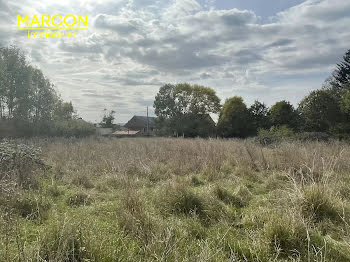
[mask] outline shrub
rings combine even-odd
[[[68,198],[66,201],[67,205],[73,207],[89,205],[92,203],[92,199],[91,199],[90,195],[87,194],[83,192],[77,192],[68,197]]]
[[[284,139],[289,138],[294,136],[294,131],[286,126],[278,126],[280,127],[273,126],[268,130],[264,129],[260,129],[258,132],[258,136],[254,139],[262,145],[269,145],[275,143],[277,143]]]
[[[298,133],[295,138],[301,141],[320,141],[318,142],[325,141],[323,142],[329,141],[330,137],[327,133],[319,132],[301,132],[303,133]]]
[[[7,179],[15,181],[18,185],[26,188],[30,187],[34,187],[38,185],[35,175],[35,171],[39,169],[44,169],[48,167],[44,163],[41,157],[41,152],[40,148],[35,147],[23,144],[17,144],[8,141],[0,142],[0,179]]]
[[[89,136],[95,134],[95,127],[91,124],[87,122],[80,120],[59,120],[61,121],[56,121],[51,124],[50,128],[49,133],[45,133],[45,135],[57,136],[72,137],[84,137]]]

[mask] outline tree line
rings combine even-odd
[[[290,102],[285,100],[277,102],[269,108],[264,102],[256,101],[248,108],[242,98],[237,96],[227,99],[222,106],[220,100],[213,89],[198,85],[191,85],[186,83],[177,85],[167,84],[161,87],[155,98],[154,105],[159,133],[166,135],[182,135],[188,137],[207,137],[212,136],[244,138],[259,135],[277,135],[288,136],[295,133],[303,133],[326,134],[341,138],[348,138],[350,134],[350,49],[344,56],[342,61],[337,65],[336,69],[321,89],[310,92],[299,104],[296,109]],[[217,125],[209,118],[210,114],[219,114],[219,119]]]
[[[71,102],[64,102],[56,92],[54,86],[47,77],[45,77],[41,70],[31,65],[22,51],[15,46],[6,47],[0,48],[0,137],[7,136],[57,135],[69,136],[78,135],[85,135],[93,133],[93,126],[83,121],[80,121]]]
[[[296,108],[288,101],[280,101],[269,107],[261,101],[255,101],[249,108],[244,102],[242,98],[237,96],[227,99],[223,105],[213,89],[207,87],[185,83],[173,85],[167,84],[161,87],[155,98],[154,105],[157,129],[160,135],[179,135],[187,137],[233,137],[244,138],[257,135],[264,136],[278,135],[287,136],[297,133],[322,133],[341,138],[347,138],[350,134],[350,49],[321,89],[310,92],[299,104]],[[54,86],[41,70],[31,65],[26,57],[20,49],[14,46],[0,48],[0,137],[7,136],[31,136],[35,135],[70,136],[81,136],[93,134],[94,129],[93,125],[79,119],[71,102],[64,102],[57,93]],[[100,126],[111,126],[114,119],[114,111],[105,114]],[[219,114],[219,119],[217,124],[210,118],[211,114]]]

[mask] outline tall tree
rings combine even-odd
[[[343,61],[337,64],[337,68],[336,69],[333,73],[333,86],[337,89],[342,89],[343,86],[350,83],[350,48],[345,54],[343,57]]]
[[[252,121],[251,115],[248,109],[244,103],[242,98],[235,96],[235,97],[228,99],[225,103],[221,111],[218,123],[218,133],[224,137],[235,137],[244,138],[249,136],[253,134],[254,132],[253,119]]]
[[[344,92],[340,102],[341,111],[345,114],[350,117],[350,84],[347,84],[347,86],[345,86],[345,89],[348,90]]]
[[[271,125],[269,115],[269,109],[265,104],[260,102],[256,100],[251,106],[249,109],[254,125],[254,126],[256,130],[261,129],[267,129],[271,127]]]
[[[55,106],[54,117],[58,120],[72,120],[74,117],[75,111],[72,103],[70,102],[63,102],[62,100],[58,100]]]
[[[303,121],[304,125],[303,129],[306,131],[327,132],[331,126],[341,120],[341,113],[339,104],[337,98],[330,90],[322,89],[320,90],[313,91],[301,101],[299,105],[298,110],[301,114]]]
[[[114,127],[114,123],[113,122],[115,118],[115,114],[116,112],[112,110],[108,112],[107,113],[107,109],[104,109],[104,114],[101,122],[100,123],[101,127],[106,128],[112,128]]]
[[[298,115],[292,104],[284,100],[278,102],[271,107],[269,113],[272,125],[277,126],[281,126],[285,125],[289,127],[290,128],[296,128],[298,125]]]
[[[192,85],[185,83],[174,85],[168,84],[161,87],[155,99],[154,103],[155,113],[158,117],[158,128],[163,130],[166,129],[171,132],[176,132],[179,134],[183,134],[186,136],[192,136],[201,135],[200,132],[196,134],[196,130],[200,130],[204,126],[208,125],[211,121],[208,122],[208,116],[212,113],[218,113],[220,109],[220,100],[213,89],[198,85]],[[165,127],[167,124],[168,128]]]

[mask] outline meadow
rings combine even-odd
[[[2,143],[0,182],[0,261],[189,261],[350,261],[350,145],[344,142],[305,142],[289,141],[263,146],[251,140],[220,140],[156,138],[131,138],[123,139],[94,137],[82,139],[44,139],[16,140]],[[5,156],[12,160],[5,165]]]

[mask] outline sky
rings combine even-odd
[[[153,102],[159,88],[166,83],[178,83],[185,82],[202,85],[213,88],[223,103],[227,98],[241,95],[248,106],[258,99],[270,106],[281,100],[288,100],[296,106],[300,100],[312,90],[320,88],[350,46],[350,0],[189,0],[45,0],[0,0],[0,46],[17,45],[27,54],[30,62],[42,70],[46,76],[50,78],[65,101],[72,101],[78,113],[83,119],[94,122],[100,121],[104,109],[117,111],[117,122],[124,123],[134,115],[145,115],[147,105],[153,115]],[[88,15],[88,30],[78,32],[75,38],[69,39],[27,38],[27,32],[17,30],[17,14],[23,15],[60,14]]]

